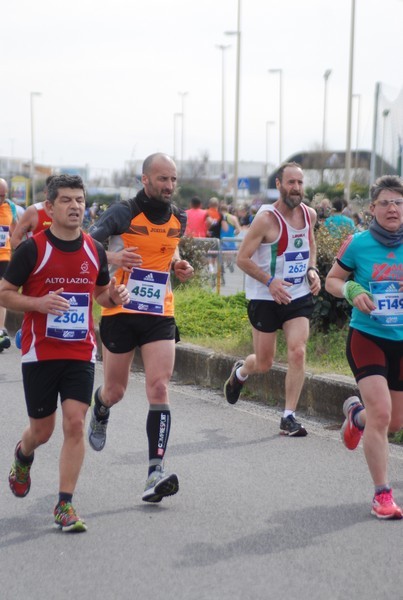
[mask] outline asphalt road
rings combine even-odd
[[[58,491],[58,457],[61,441],[60,420],[51,442],[36,451],[30,495],[17,500],[8,489],[7,476],[15,445],[26,422],[18,353],[14,346],[0,355],[0,403],[2,418],[0,444],[0,598],[4,600],[124,599],[161,598],[165,600],[358,599],[403,598],[402,542],[403,521],[381,522],[369,515],[372,487],[361,448],[349,453],[340,442],[338,432],[322,422],[304,419],[309,435],[296,440],[278,436],[279,411],[243,401],[230,407],[218,393],[172,383],[171,394],[173,421],[166,468],[177,472],[180,482],[180,493],[153,506],[141,502],[147,464],[145,422],[147,410],[142,373],[133,373],[125,399],[112,410],[107,445],[101,454],[88,449],[74,504],[89,526],[87,534],[63,534],[53,528],[52,512]],[[391,447],[390,475],[397,501],[403,502],[403,448]],[[102,365],[97,365],[97,382],[102,380]]]

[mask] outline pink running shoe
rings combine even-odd
[[[341,428],[340,432],[341,438],[345,446],[350,450],[356,449],[360,441],[363,434],[363,430],[360,430],[354,423],[352,417],[353,410],[357,407],[357,405],[363,406],[360,400],[357,396],[353,396],[346,399],[343,405],[343,412],[346,418]]]
[[[374,496],[372,504],[371,514],[375,516],[380,519],[402,519],[403,515],[402,509],[395,503],[393,498],[392,489],[388,490],[385,490]]]

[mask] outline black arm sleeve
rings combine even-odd
[[[181,236],[182,238],[185,234],[186,227],[187,223],[187,215],[185,211],[181,208],[177,208],[178,212],[178,217],[181,224],[180,238]]]
[[[96,283],[97,286],[103,286],[108,285],[110,279],[107,260],[106,254],[105,250],[100,242],[96,240],[94,240],[95,245],[97,250],[100,263],[100,268]]]
[[[112,235],[118,235],[125,232],[130,224],[132,217],[130,206],[126,201],[111,205],[90,228],[89,233],[91,237],[103,243]]]

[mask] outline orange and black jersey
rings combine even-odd
[[[134,218],[141,213],[155,226],[166,224],[173,214],[178,220],[180,225],[178,232],[172,231],[170,234],[179,238],[183,236],[186,228],[187,216],[184,210],[171,203],[167,204],[147,197],[143,189],[134,198],[111,205],[101,216],[94,225],[90,228],[89,232],[92,237],[103,243],[113,236],[128,232],[131,227],[131,223]],[[151,232],[144,229],[138,229],[131,232],[138,236],[147,235]]]
[[[135,252],[141,255],[143,260],[141,269],[156,273],[169,273],[171,262],[180,239],[185,233],[187,217],[186,212],[171,203],[167,204],[148,197],[142,189],[135,198],[112,205],[90,229],[90,235],[102,243],[108,242],[108,251],[117,252],[125,248],[133,247],[137,248]],[[162,315],[167,316],[173,316],[173,297],[171,287],[168,279],[164,305]],[[128,284],[129,273],[120,268],[115,268],[113,273],[119,283]],[[135,309],[120,306],[112,309],[104,309],[102,315],[111,315],[123,312],[137,312]]]

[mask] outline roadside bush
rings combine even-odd
[[[192,236],[186,236],[180,239],[179,248],[181,258],[188,260],[193,267],[196,273],[203,270],[206,264],[206,257],[207,253],[213,246],[214,242],[201,240],[197,241]]]
[[[331,236],[327,227],[322,226],[314,232],[317,246],[317,264],[319,271],[322,286],[319,294],[316,298],[314,311],[311,322],[312,329],[317,331],[328,332],[331,326],[335,326],[340,329],[344,327],[349,321],[351,313],[351,308],[345,299],[336,298],[328,293],[325,289],[325,283],[326,277],[334,261],[336,255],[341,245],[350,233],[349,228],[340,228],[339,235],[335,236]]]
[[[305,195],[312,201],[316,194],[322,194],[331,200],[336,197],[344,197],[344,182],[332,185],[325,182],[314,187],[305,187]],[[368,198],[369,192],[369,186],[353,181],[350,188],[350,197],[354,202],[357,197],[362,198]]]
[[[201,287],[208,286],[210,283],[210,276],[208,270],[208,251],[217,249],[216,243],[212,240],[201,240],[197,238],[189,237],[186,236],[181,239],[179,245],[180,256],[191,264],[195,273],[193,281]],[[180,284],[179,280],[173,275],[172,280],[172,284],[174,289]]]

